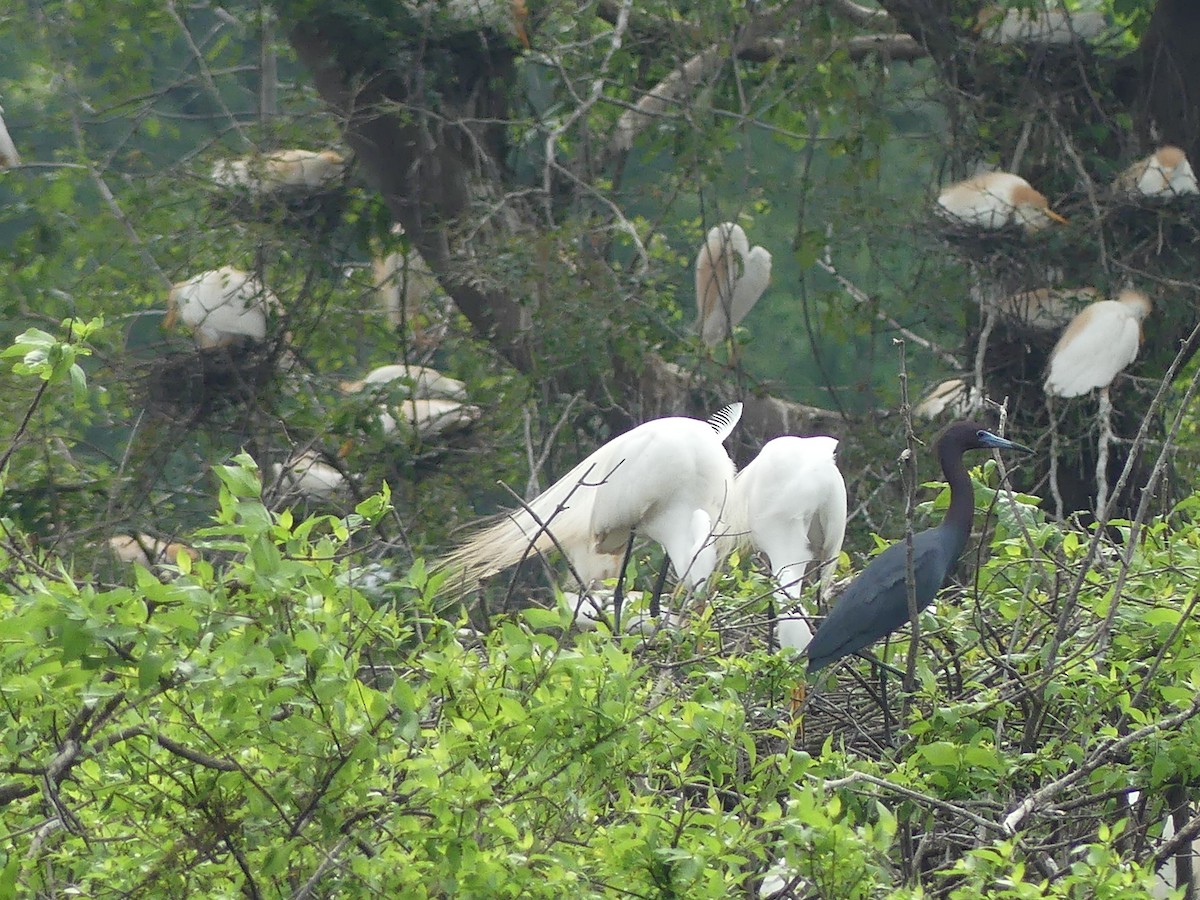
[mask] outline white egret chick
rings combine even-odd
[[[383,433],[388,436],[401,432],[411,433],[422,439],[467,429],[483,415],[479,407],[440,397],[407,399],[397,404],[385,408],[380,412],[379,420]]]
[[[963,378],[956,378],[942,381],[920,401],[913,411],[916,416],[928,420],[934,420],[949,411],[955,418],[966,418],[983,406],[978,389],[973,386],[969,387]]]
[[[362,380],[341,382],[340,388],[347,393],[356,393],[367,389],[391,391],[396,388],[407,388],[406,394],[414,398],[444,398],[456,400],[465,400],[467,396],[465,383],[445,375],[434,368],[412,364],[394,364],[373,368]]]
[[[454,570],[459,583],[467,585],[516,564],[533,552],[547,552],[559,545],[586,586],[618,575],[624,550],[634,530],[663,546],[679,578],[695,589],[704,584],[716,566],[717,555],[712,534],[733,490],[734,466],[722,444],[742,414],[740,402],[720,411],[710,422],[684,417],[667,417],[646,422],[604,444],[523,508],[505,512],[437,563],[437,568]]]
[[[997,171],[981,174],[949,186],[941,192],[937,201],[941,212],[956,224],[987,230],[999,230],[1012,225],[1019,225],[1027,232],[1035,232],[1049,226],[1052,222],[1067,223],[1066,219],[1049,208],[1047,198],[1036,190],[1023,178],[1015,174]]]
[[[168,311],[162,327],[171,328],[179,318],[191,328],[197,345],[203,349],[226,346],[246,338],[261,341],[267,336],[267,310],[278,312],[281,308],[279,301],[254,275],[229,266],[205,272],[173,285],[168,298]]]
[[[21,162],[17,149],[7,129],[3,116],[3,108],[0,106],[0,170],[20,166]]]
[[[714,346],[727,338],[757,302],[769,284],[772,264],[771,254],[760,245],[751,249],[745,232],[738,224],[726,222],[711,228],[695,262],[695,280],[697,311],[696,327],[705,345]],[[738,260],[743,268],[739,276],[737,269]]]
[[[1139,196],[1164,199],[1200,193],[1196,176],[1184,152],[1176,146],[1163,146],[1147,157],[1135,163],[1119,175],[1113,185],[1119,194],[1135,197]]]
[[[273,478],[280,486],[285,495],[299,495],[305,498],[318,501],[329,501],[337,499],[343,492],[347,485],[345,476],[335,467],[323,461],[320,454],[311,448],[292,455],[284,464],[274,463],[270,466]]]
[[[793,601],[801,597],[804,577],[810,568],[820,568],[819,595],[823,600],[828,594],[845,534],[847,514],[847,497],[844,479],[836,464],[837,439],[826,436],[807,437],[783,436],[769,441],[750,464],[737,475],[728,519],[729,533],[743,544],[751,543],[768,557],[774,577],[784,594]],[[776,628],[780,647],[803,651],[813,635],[805,619],[786,615],[779,618]]]
[[[161,563],[174,564],[180,554],[184,554],[194,561],[199,559],[198,552],[182,543],[164,541],[143,533],[137,533],[130,535],[118,535],[110,538],[108,543],[111,550],[118,560],[124,563],[140,565],[145,568],[150,569]]]
[[[211,171],[211,181],[224,188],[243,188],[253,194],[261,195],[283,192],[310,192],[318,190],[341,175],[345,167],[345,159],[335,151],[313,151],[297,149],[289,149],[270,153],[231,160],[221,160],[214,164]]]
[[[984,6],[978,15],[976,29],[988,41],[999,44],[1011,44],[1024,43],[1066,45],[1079,41],[1088,42],[1100,37],[1109,25],[1101,12],[1077,11],[1069,12],[1064,9],[1048,8],[1029,10],[1007,8],[1000,4],[991,3]]]
[[[1095,388],[1107,389],[1116,375],[1136,360],[1141,340],[1141,323],[1151,310],[1151,302],[1147,294],[1134,290],[1123,290],[1116,300],[1105,300],[1092,303],[1072,319],[1060,337],[1050,356],[1049,369],[1044,387],[1048,394],[1067,398],[1081,395]]]

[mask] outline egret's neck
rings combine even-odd
[[[950,504],[942,524],[943,528],[952,533],[955,543],[953,557],[957,558],[968,540],[973,523],[974,513],[974,500],[972,483],[962,458],[961,448],[944,446],[939,449],[939,461],[951,493]]]

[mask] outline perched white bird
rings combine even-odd
[[[313,450],[309,449],[292,455],[284,464],[274,463],[270,467],[273,478],[280,486],[282,493],[286,496],[298,495],[316,501],[329,501],[338,498],[347,486],[345,476],[336,468],[323,461],[320,454]]]
[[[440,561],[436,567],[456,572],[456,583],[471,584],[516,563],[534,552],[550,552],[558,542],[586,586],[618,575],[624,549],[634,530],[663,545],[680,579],[694,588],[704,584],[718,563],[713,534],[732,493],[735,468],[722,444],[741,416],[741,403],[735,403],[718,413],[710,422],[676,416],[651,420],[605,443],[525,507],[504,513]]]
[[[1151,310],[1151,302],[1147,294],[1134,290],[1123,290],[1116,300],[1104,300],[1091,304],[1076,316],[1064,330],[1050,356],[1049,369],[1044,387],[1048,394],[1069,398],[1081,395],[1095,388],[1106,389],[1118,373],[1136,360],[1141,340],[1141,323]]]
[[[1084,305],[1100,300],[1100,293],[1095,287],[1086,286],[1077,288],[1045,288],[1015,293],[996,302],[996,310],[1007,318],[1039,330],[1053,330],[1064,326]]]
[[[289,149],[265,154],[230,160],[221,160],[214,164],[211,171],[211,181],[224,188],[243,188],[251,193],[260,195],[281,192],[311,192],[321,188],[341,175],[345,167],[345,159],[334,151],[312,151],[297,149]]]
[[[21,161],[16,147],[7,129],[3,116],[3,108],[0,106],[0,170],[21,165]]]
[[[482,412],[479,407],[440,397],[407,399],[382,409],[379,415],[379,422],[384,435],[390,436],[400,432],[412,433],[423,439],[468,428],[480,419]]]
[[[809,568],[820,568],[819,594],[823,600],[829,592],[845,533],[847,514],[847,497],[844,479],[836,464],[837,439],[825,436],[808,437],[782,436],[769,441],[750,464],[736,476],[733,498],[727,518],[728,533],[741,544],[751,543],[769,558],[774,577],[787,597],[794,601],[801,596],[804,578]],[[777,635],[780,647],[803,651],[813,634],[803,617],[783,615],[777,620]]]
[[[913,410],[914,414],[927,420],[932,420],[949,411],[955,418],[967,418],[983,406],[978,389],[973,386],[968,387],[967,382],[960,377],[941,382],[921,400]]]
[[[216,270],[210,270],[173,285],[168,300],[168,311],[162,326],[170,328],[180,319],[191,328],[197,345],[202,348],[225,346],[244,338],[263,340],[267,333],[267,315],[269,310],[279,312],[281,308],[279,301],[254,275],[235,268],[227,266]]]
[[[373,287],[376,301],[394,328],[405,328],[411,331],[414,344],[427,348],[437,346],[441,338],[439,331],[444,331],[435,320],[443,317],[440,310],[431,309],[431,300],[441,295],[440,286],[435,276],[414,246],[405,250],[398,250],[372,259]],[[403,227],[397,223],[391,230],[393,235],[404,235]]]
[[[1135,163],[1119,175],[1113,185],[1119,193],[1130,196],[1140,196],[1156,198],[1169,198],[1200,193],[1196,176],[1184,152],[1176,146],[1163,146],[1147,157]]]
[[[368,389],[391,392],[399,388],[405,394],[414,398],[444,398],[464,401],[467,397],[465,384],[430,367],[411,364],[393,364],[374,368],[362,380],[342,382],[340,386],[345,393],[356,393]]]
[[[1034,189],[1024,178],[1008,172],[988,172],[951,185],[942,191],[937,202],[942,212],[957,224],[988,230],[997,230],[1019,224],[1026,232],[1034,232],[1049,226],[1051,222],[1066,223],[1066,219],[1049,208],[1046,197]]]
[[[1080,41],[1086,42],[1094,40],[1104,33],[1108,25],[1103,13],[1091,11],[1068,11],[1064,9],[1048,8],[1030,10],[1007,8],[1000,4],[987,4],[981,10],[977,18],[976,30],[986,39],[993,43],[1004,44],[1028,43],[1065,45]]]
[[[712,346],[727,338],[759,299],[769,284],[772,264],[771,254],[760,245],[751,249],[744,230],[736,223],[722,223],[710,229],[695,262],[695,280],[697,311],[696,328],[705,344]],[[739,258],[742,270],[739,276],[737,268]]]
[[[137,533],[130,535],[119,535],[108,539],[109,547],[118,560],[124,563],[137,564],[149,569],[160,563],[174,564],[181,553],[194,560],[199,559],[199,554],[193,549],[181,543],[164,541],[143,533]]]

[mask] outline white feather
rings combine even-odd
[[[173,286],[168,303],[192,330],[197,344],[203,348],[223,346],[239,338],[264,339],[267,332],[267,309],[279,310],[279,300],[253,276],[246,272],[228,266],[202,273]]]
[[[1119,300],[1105,300],[1091,304],[1076,316],[1064,331],[1051,354],[1045,388],[1047,393],[1067,398],[1081,395],[1095,388],[1106,388],[1116,375],[1136,359],[1140,343],[1140,324],[1149,311],[1149,298],[1137,291],[1125,291]]]

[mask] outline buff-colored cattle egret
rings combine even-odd
[[[988,172],[949,186],[941,192],[937,201],[941,212],[957,225],[986,230],[998,230],[1017,224],[1027,232],[1035,232],[1048,226],[1053,222],[1066,223],[1066,219],[1049,208],[1047,198],[1037,191],[1022,177],[1008,172]]]
[[[444,398],[464,401],[467,397],[465,384],[430,367],[413,364],[393,364],[374,368],[362,380],[342,382],[340,386],[345,393],[356,393],[365,390],[392,391],[398,388],[404,388],[403,393],[414,398]]]
[[[197,345],[202,349],[225,346],[245,338],[261,341],[266,337],[268,311],[280,312],[280,302],[254,275],[229,266],[215,270],[207,271],[174,285],[169,293],[167,314],[162,326],[170,328],[180,319],[191,328]]]
[[[129,535],[118,535],[109,539],[109,546],[114,555],[123,563],[136,564],[149,569],[161,563],[174,564],[180,554],[184,554],[194,561],[200,559],[197,551],[181,543],[164,541],[143,533]]]
[[[318,501],[330,501],[338,498],[347,487],[346,478],[337,468],[323,461],[322,456],[311,448],[294,454],[284,464],[272,463],[270,468],[274,481],[279,485],[282,494],[287,497],[298,495],[305,498]]]
[[[211,181],[224,188],[240,188],[259,195],[281,192],[295,193],[316,191],[339,177],[345,169],[345,159],[334,151],[312,151],[297,149],[290,149],[233,160],[221,160],[214,164],[211,173]]]
[[[927,420],[933,420],[948,412],[958,418],[971,415],[983,406],[978,388],[968,387],[967,382],[960,377],[941,382],[921,400],[913,410],[914,415]]]
[[[736,223],[723,223],[710,229],[695,262],[695,281],[697,312],[696,328],[705,344],[713,346],[730,337],[732,331],[745,317],[769,285],[772,263],[771,253],[759,245],[751,249],[745,231]],[[741,274],[737,273],[740,259]]]
[[[1004,44],[1030,43],[1035,44],[1069,44],[1079,41],[1092,41],[1103,34],[1109,24],[1102,13],[1091,11],[1067,11],[1063,9],[1047,8],[1029,10],[1008,8],[1000,4],[987,4],[981,10],[977,18],[976,30],[986,39],[993,43]]]
[[[607,442],[523,508],[502,514],[495,523],[483,528],[438,563],[438,569],[450,569],[465,586],[522,561],[528,554],[561,548],[586,587],[618,575],[625,549],[635,530],[663,546],[679,578],[695,589],[704,584],[717,565],[717,555],[713,535],[731,494],[735,468],[722,444],[740,417],[741,403],[723,409],[709,422],[680,416],[651,420]]]
[[[1141,323],[1151,310],[1151,302],[1147,294],[1134,290],[1123,290],[1116,300],[1104,300],[1090,304],[1072,320],[1063,332],[1051,354],[1045,388],[1047,393],[1066,398],[1078,396],[1096,388],[1107,388],[1116,375],[1136,359],[1141,341]]]
[[[785,595],[793,601],[800,599],[805,574],[811,567],[820,569],[819,597],[825,600],[834,575],[845,532],[847,513],[846,484],[836,464],[837,439],[825,436],[808,437],[782,436],[768,442],[751,463],[736,476],[733,497],[727,518],[729,531],[743,542],[749,542],[768,557],[773,575]],[[781,647],[803,650],[812,636],[804,619],[785,615],[777,622],[777,636]]]
[[[389,436],[399,433],[415,434],[418,438],[425,439],[469,428],[480,418],[482,413],[479,407],[440,397],[407,399],[382,409],[378,418],[383,435]]]
[[[1077,288],[1044,288],[1015,293],[996,301],[996,309],[1004,318],[1038,330],[1048,331],[1064,327],[1083,306],[1101,299],[1099,291],[1095,287],[1086,286]]]
[[[0,106],[0,170],[21,165],[19,154],[6,126],[3,115],[3,108]]]
[[[1122,195],[1156,198],[1169,198],[1200,193],[1196,176],[1184,152],[1176,146],[1163,146],[1149,156],[1135,163],[1120,174],[1114,183],[1114,188]]]

